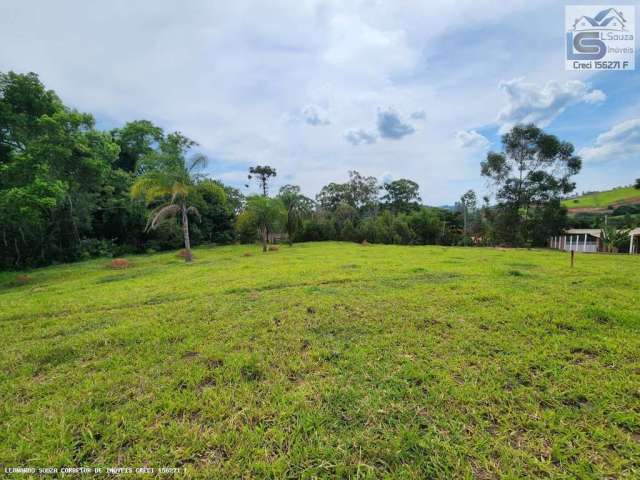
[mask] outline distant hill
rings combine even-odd
[[[569,209],[569,213],[576,214],[576,213],[603,212],[614,209],[619,206],[640,204],[640,190],[630,187],[621,187],[600,192],[594,192],[569,199],[564,200],[562,203]]]

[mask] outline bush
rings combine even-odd
[[[258,238],[258,227],[253,216],[246,212],[242,212],[237,218],[235,226],[235,231],[237,236],[240,242],[246,244],[250,243],[254,243]]]
[[[82,239],[78,245],[77,258],[82,259],[86,259],[98,257],[113,257],[118,249],[117,245],[112,240],[86,239]]]
[[[334,223],[330,219],[322,217],[315,217],[304,221],[300,230],[299,241],[316,241],[337,240],[337,232]]]

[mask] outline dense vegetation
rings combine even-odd
[[[11,72],[0,76],[0,267],[23,267],[75,260],[100,255],[112,255],[154,249],[175,248],[183,244],[183,235],[175,222],[164,222],[154,231],[146,229],[149,216],[156,206],[153,202],[149,205],[131,195],[131,188],[138,179],[146,178],[153,171],[167,171],[171,165],[187,161],[184,157],[196,144],[178,133],[165,134],[161,129],[147,121],[136,121],[109,132],[95,130],[93,117],[66,107],[53,91],[46,90],[35,74],[20,75]],[[198,210],[202,221],[191,226],[193,242],[228,242],[234,239],[233,222],[235,213],[240,207],[239,191],[212,180],[199,179],[191,184],[190,201]],[[150,199],[162,201],[151,194]]]
[[[0,324],[5,340],[0,358],[0,464],[7,466],[166,466],[187,468],[190,478],[637,478],[640,471],[640,372],[637,361],[640,350],[638,297],[640,257],[580,255],[573,270],[561,252],[488,248],[410,247],[327,242],[303,244],[262,255],[258,246],[196,247],[196,262],[186,265],[174,252],[130,257],[133,266],[122,271],[106,269],[104,259],[35,270],[18,285],[15,273],[0,273]]]
[[[264,251],[276,237],[290,242],[332,240],[393,244],[490,245],[541,246],[568,225],[567,210],[560,200],[576,188],[571,179],[582,167],[572,145],[542,131],[534,125],[518,125],[502,137],[503,152],[489,152],[479,171],[495,188],[495,203],[485,196],[480,206],[474,191],[464,193],[453,209],[423,206],[418,184],[410,179],[399,179],[380,184],[377,179],[352,170],[346,183],[329,183],[312,199],[303,195],[297,185],[284,185],[270,198],[270,188],[278,171],[269,165],[250,166],[248,180],[256,182],[261,194],[244,197],[239,190],[204,176],[206,161],[195,142],[178,132],[168,133],[147,120],[133,121],[107,132],[96,130],[93,117],[65,106],[55,93],[46,89],[35,74],[22,75],[11,72],[0,75],[0,268],[23,268],[101,256],[115,256],[183,247],[185,260],[191,260],[190,245],[262,241]]]

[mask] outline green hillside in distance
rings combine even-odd
[[[564,200],[563,203],[569,210],[573,212],[595,210],[606,210],[613,206],[614,207],[631,204],[640,204],[640,190],[630,187],[620,187],[609,190],[600,192],[593,192],[573,198]]]

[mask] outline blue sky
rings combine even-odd
[[[311,196],[328,182],[345,180],[349,169],[386,179],[407,177],[419,182],[423,199],[430,204],[451,204],[469,187],[485,193],[487,189],[478,167],[488,149],[500,149],[500,133],[517,121],[534,120],[548,131],[573,143],[584,158],[583,171],[576,177],[579,191],[629,184],[640,175],[640,73],[636,72],[566,72],[564,62],[564,3],[555,0],[387,2],[373,0],[353,1],[319,1],[229,2],[193,1],[113,2],[5,0],[0,6],[0,70],[34,71],[70,105],[95,114],[99,127],[110,128],[135,119],[147,118],[168,130],[179,130],[197,141],[210,159],[210,175],[243,189],[248,165],[270,164],[278,170],[277,184],[296,182]]]

